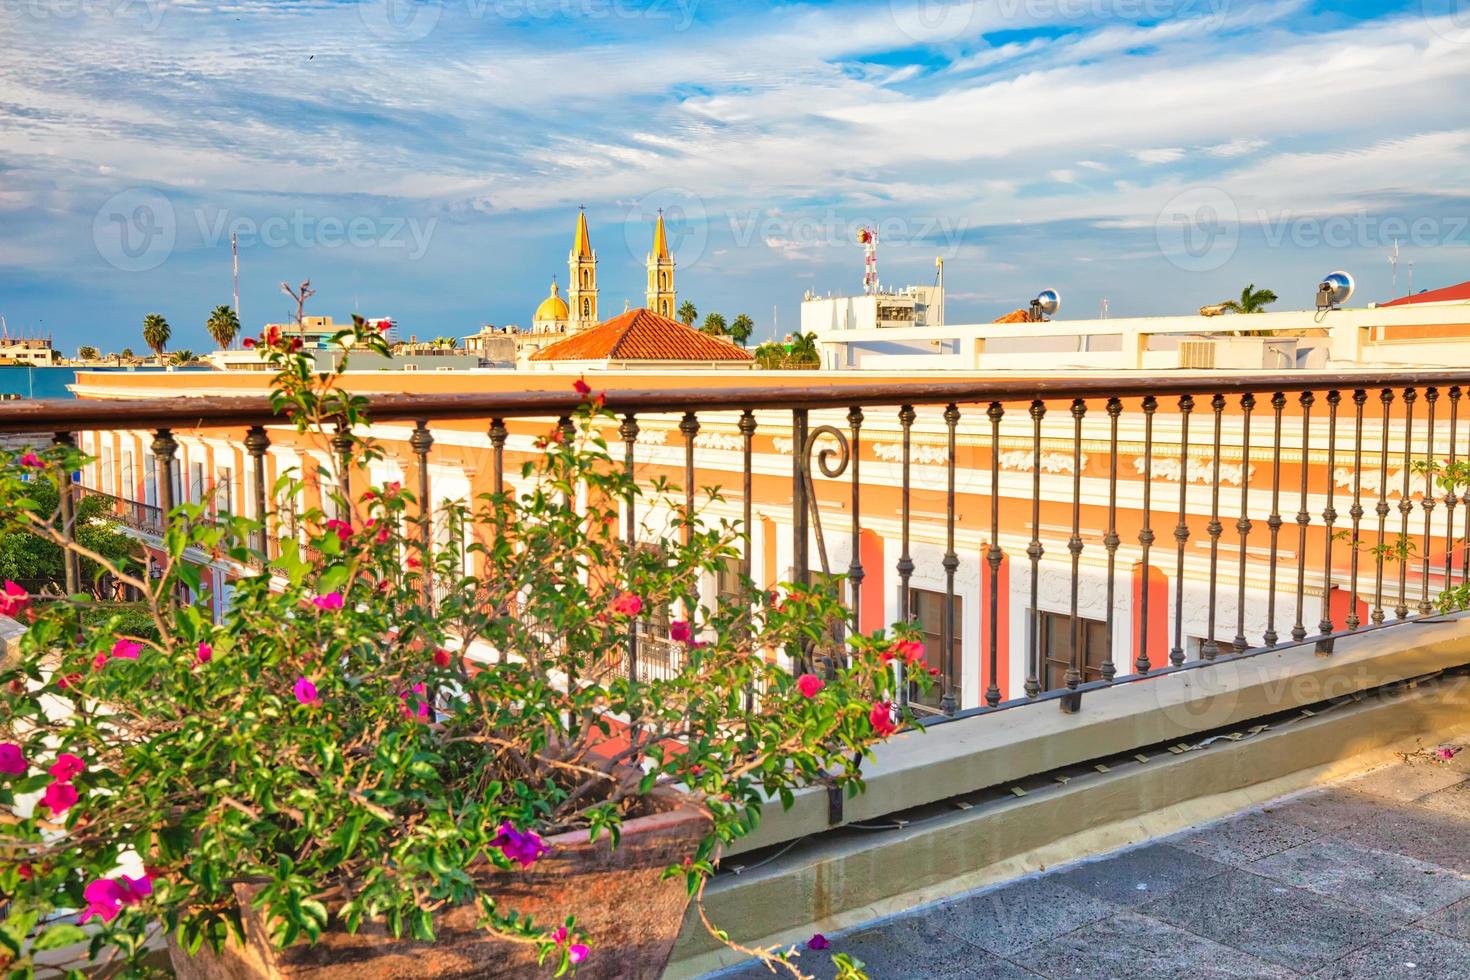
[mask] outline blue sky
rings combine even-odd
[[[932,282],[936,255],[946,258],[950,321],[990,319],[1055,286],[1068,316],[1181,313],[1235,294],[1248,281],[1276,289],[1286,306],[1309,306],[1318,277],[1340,267],[1355,273],[1365,302],[1395,296],[1388,255],[1399,238],[1398,291],[1437,286],[1470,278],[1470,0],[1334,3],[1282,0],[892,0],[818,3],[665,0],[0,0],[0,311],[13,329],[46,326],[63,345],[137,346],[142,315],[156,309],[174,324],[174,347],[208,348],[202,325],[210,307],[230,301],[229,233],[240,234],[242,317],[250,329],[288,314],[279,283],[310,277],[319,291],[308,312],[394,316],[416,335],[469,334],[483,322],[526,324],[554,274],[563,282],[577,205],[588,208],[606,315],[640,303],[653,213],[671,214],[681,300],[757,320],[757,337],[794,327],[802,293],[860,289],[859,224],[880,229],[880,276],[889,285]]]

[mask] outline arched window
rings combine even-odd
[[[582,302],[582,316],[585,318],[590,317],[590,300],[584,298]]]
[[[660,273],[659,278],[659,287],[661,291],[666,291],[668,287],[668,280],[667,273]]]

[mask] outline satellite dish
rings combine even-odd
[[[1318,286],[1316,306],[1320,310],[1338,308],[1352,296],[1355,288],[1353,277],[1345,271],[1336,271],[1325,276]]]
[[[1060,304],[1060,295],[1056,289],[1045,289],[1031,302],[1030,307],[1033,321],[1039,321],[1056,313]]]

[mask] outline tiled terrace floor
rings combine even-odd
[[[873,980],[936,978],[1125,978],[1131,980],[1190,978],[1410,978],[1426,980],[1470,979],[1470,750],[1447,763],[1418,758],[1105,857],[971,893],[830,937],[832,948],[863,959]],[[827,979],[833,972],[825,953],[805,953],[802,969]],[[750,965],[720,974],[730,980],[773,976],[762,967]]]

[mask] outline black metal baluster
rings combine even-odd
[[[1460,386],[1453,386],[1449,389],[1450,411],[1450,421],[1449,434],[1450,452],[1444,482],[1444,491],[1443,501],[1446,507],[1445,553],[1444,560],[1444,590],[1453,589],[1453,537],[1455,512],[1458,501],[1453,482],[1453,474],[1456,468],[1458,446],[1456,440],[1457,435],[1458,407],[1462,392]]]
[[[1338,417],[1341,395],[1338,390],[1330,390],[1326,397],[1329,409],[1326,504],[1322,515],[1325,529],[1324,542],[1324,555],[1321,616],[1318,626],[1319,633],[1323,635],[1332,633],[1334,629],[1330,603],[1333,587],[1333,547],[1334,527],[1338,514],[1334,505],[1335,488],[1336,438]]]
[[[429,468],[428,455],[434,443],[434,439],[425,419],[419,419],[409,439],[410,447],[417,457],[419,506],[420,510],[420,537],[422,593],[426,608],[431,606],[433,597],[432,554],[432,508],[429,495]]]
[[[493,493],[499,494],[505,491],[504,472],[504,452],[508,437],[508,431],[503,419],[492,419],[489,429],[489,435],[492,448],[492,469]]]
[[[624,443],[624,468],[630,487],[625,503],[624,534],[630,563],[636,560],[637,538],[636,509],[636,494],[633,490],[636,470],[635,448],[640,426],[634,414],[628,412],[620,424],[619,433]],[[627,638],[627,677],[634,683],[639,682],[638,667],[638,617],[629,618]]]
[[[167,428],[160,428],[155,433],[151,446],[155,461],[155,478],[157,485],[157,498],[159,502],[161,516],[166,520],[175,505],[173,482],[173,463],[178,447],[171,430]]]
[[[1187,519],[1187,492],[1189,481],[1188,429],[1190,416],[1194,405],[1192,396],[1186,394],[1179,399],[1179,407],[1181,416],[1179,509],[1175,532],[1177,556],[1176,571],[1174,644],[1170,654],[1170,663],[1176,667],[1182,665],[1185,659],[1183,644],[1183,593],[1185,585],[1184,573],[1186,544],[1190,535]]]
[[[1387,499],[1388,459],[1391,405],[1394,398],[1393,390],[1385,387],[1379,395],[1383,408],[1381,438],[1379,483],[1379,500],[1375,508],[1378,519],[1375,580],[1375,606],[1369,617],[1374,625],[1384,622],[1383,595],[1384,563],[1387,557],[1386,522],[1390,509]]]
[[[1064,712],[1073,713],[1080,709],[1081,695],[1076,690],[1081,681],[1080,652],[1082,644],[1081,623],[1078,613],[1080,562],[1083,546],[1080,530],[1080,490],[1082,466],[1082,427],[1087,408],[1085,400],[1078,398],[1073,400],[1071,411],[1074,421],[1072,516],[1072,531],[1068,544],[1071,560],[1070,615],[1071,654],[1064,682],[1071,693],[1061,698],[1060,707]]]
[[[1151,668],[1148,645],[1150,591],[1150,552],[1155,536],[1151,526],[1151,504],[1153,449],[1153,422],[1158,403],[1153,395],[1143,398],[1142,407],[1145,419],[1144,464],[1142,492],[1142,525],[1139,535],[1141,550],[1141,566],[1143,578],[1140,600],[1139,652],[1135,662],[1135,670],[1140,674],[1147,674]]]
[[[1307,505],[1311,406],[1316,402],[1313,393],[1309,391],[1301,394],[1299,400],[1302,410],[1302,432],[1300,456],[1300,475],[1299,508],[1296,520],[1299,530],[1297,554],[1298,560],[1295,613],[1295,620],[1291,633],[1293,640],[1299,642],[1307,636],[1304,624],[1304,603],[1306,551],[1308,529],[1311,518]]]
[[[902,435],[901,544],[901,554],[896,566],[899,577],[899,622],[906,624],[911,621],[911,599],[909,585],[914,566],[910,551],[911,497],[911,428],[917,414],[911,405],[903,405],[899,413]],[[904,665],[901,658],[895,660],[898,677],[899,704],[905,709],[908,704],[907,680],[904,674]]]
[[[743,522],[745,538],[741,567],[743,579],[753,579],[753,437],[758,425],[753,411],[746,409],[742,413],[738,426],[742,438]],[[754,710],[754,685],[747,684],[744,703],[747,711]],[[628,451],[631,460],[631,445]]]
[[[1399,560],[1399,591],[1395,614],[1397,619],[1405,620],[1409,613],[1407,595],[1407,572],[1410,554],[1409,522],[1413,509],[1411,486],[1413,463],[1412,453],[1413,407],[1418,397],[1417,389],[1410,387],[1404,390],[1405,419],[1402,484],[1398,509],[1401,519],[1400,535],[1395,550]]]
[[[1219,514],[1219,504],[1221,477],[1221,438],[1223,410],[1225,406],[1225,397],[1217,393],[1211,400],[1213,415],[1213,455],[1211,509],[1211,519],[1207,527],[1210,544],[1209,573],[1209,593],[1207,615],[1207,633],[1201,645],[1201,655],[1203,659],[1214,660],[1219,652],[1215,635],[1217,611],[1218,561],[1219,541],[1224,529]]]
[[[1361,624],[1357,611],[1358,603],[1359,570],[1361,535],[1361,519],[1365,513],[1361,500],[1364,408],[1367,398],[1366,389],[1355,389],[1352,398],[1355,408],[1353,502],[1350,512],[1352,519],[1350,563],[1349,608],[1345,624],[1348,630],[1356,630]]]
[[[75,485],[65,463],[58,465],[56,475],[58,488],[60,516],[63,536],[67,542],[75,542],[75,529],[77,502]],[[62,552],[65,588],[69,595],[80,591],[80,563],[78,554],[69,548]],[[54,433],[53,444],[63,451],[76,449],[76,444],[73,435],[64,431]]]
[[[1279,533],[1283,523],[1279,508],[1282,440],[1282,420],[1286,398],[1284,392],[1275,392],[1271,402],[1274,414],[1271,513],[1267,523],[1270,533],[1270,558],[1268,568],[1268,598],[1267,629],[1263,637],[1264,646],[1276,646],[1279,637],[1275,628],[1277,571],[1279,540]]]
[[[1253,528],[1249,515],[1249,489],[1252,466],[1251,461],[1250,436],[1252,412],[1255,406],[1255,399],[1253,393],[1247,393],[1240,398],[1243,417],[1242,458],[1242,472],[1240,506],[1240,516],[1236,523],[1239,539],[1237,598],[1237,627],[1234,644],[1238,653],[1247,648],[1248,642],[1245,631],[1248,538]]]
[[[1421,596],[1418,608],[1419,615],[1428,615],[1433,608],[1430,602],[1430,562],[1432,513],[1436,505],[1433,482],[1436,465],[1434,450],[1435,416],[1439,393],[1437,387],[1426,387],[1425,398],[1427,409],[1424,487],[1421,505],[1424,517],[1424,525],[1421,564]]]
[[[687,548],[692,540],[695,516],[695,449],[694,440],[700,430],[700,424],[695,412],[686,412],[679,425],[679,430],[684,437],[685,446],[684,475],[685,505],[685,521],[683,531],[683,542]]]
[[[266,431],[261,425],[248,428],[244,442],[247,451],[252,459],[256,517],[259,526],[254,533],[256,551],[260,554],[262,561],[269,560],[268,548],[267,515],[268,506],[266,485],[265,460],[270,441]]]
[[[352,505],[350,470],[353,439],[345,422],[338,422],[335,432],[330,441],[331,446],[336,455],[338,471],[338,483],[343,502],[344,516],[351,513]]]
[[[1039,594],[1039,567],[1044,551],[1040,538],[1040,488],[1042,467],[1041,460],[1041,429],[1046,410],[1045,404],[1039,400],[1032,400],[1029,412],[1033,425],[1033,469],[1031,539],[1027,551],[1031,566],[1029,620],[1028,675],[1025,682],[1025,690],[1028,697],[1035,698],[1041,691],[1040,677],[1041,668]]]
[[[853,631],[861,632],[861,587],[865,574],[861,559],[860,455],[861,451],[860,432],[864,417],[861,407],[853,406],[847,416],[851,434],[850,464],[852,469],[851,492],[851,551],[848,575],[850,598],[850,614]],[[747,492],[747,509],[749,506],[749,496]]]
[[[1000,703],[1001,695],[998,685],[998,630],[1000,570],[1005,557],[999,545],[999,499],[1000,424],[1005,412],[1000,402],[991,402],[987,412],[991,425],[991,482],[990,486],[991,538],[987,552],[987,563],[990,570],[988,623],[989,657],[989,682],[985,695],[987,704],[993,707]]]
[[[947,430],[947,492],[946,551],[942,561],[946,579],[946,605],[942,622],[943,635],[942,640],[943,689],[941,697],[941,710],[948,715],[954,714],[957,706],[957,696],[955,690],[954,635],[954,608],[955,574],[959,563],[955,548],[955,516],[957,439],[956,432],[960,414],[955,404],[948,404],[943,415]]]
[[[1117,674],[1113,650],[1115,622],[1116,585],[1115,576],[1117,552],[1121,542],[1117,529],[1118,441],[1119,420],[1122,410],[1122,402],[1114,396],[1107,401],[1106,410],[1109,417],[1110,464],[1109,477],[1108,528],[1103,539],[1107,555],[1106,618],[1107,647],[1105,658],[1099,671],[1104,681],[1111,682]]]

